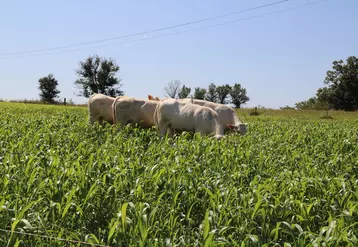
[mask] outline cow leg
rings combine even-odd
[[[108,123],[112,125],[114,124],[113,120],[114,119],[110,120],[111,119],[107,120]]]
[[[104,119],[103,115],[102,117],[101,115],[98,119],[99,124],[102,125],[103,125]]]
[[[168,126],[169,128],[169,123],[166,123],[162,121],[159,121],[158,126],[159,124],[159,135],[160,137],[164,137],[164,136],[167,132]]]
[[[89,124],[94,124],[95,121],[94,120],[93,116],[89,116]]]
[[[205,131],[201,129],[195,128],[194,132],[197,133],[201,133],[199,134],[204,135],[207,133]]]
[[[173,135],[174,130],[173,129],[170,125],[168,128],[168,134],[171,138]]]

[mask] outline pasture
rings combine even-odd
[[[358,113],[332,112],[333,120],[319,119],[325,112],[277,111],[265,111],[261,116],[250,116],[247,110],[239,110],[239,118],[249,124],[246,136],[231,135],[219,141],[213,138],[197,135],[187,135],[161,140],[155,130],[143,130],[131,127],[93,126],[88,125],[87,107],[42,106],[0,102],[0,246],[87,246],[61,240],[21,234],[30,233],[111,246],[358,246]],[[13,230],[18,232],[11,233],[3,230]]]

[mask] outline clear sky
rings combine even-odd
[[[47,51],[38,56],[29,55],[0,57],[0,99],[38,99],[38,79],[52,72],[59,83],[60,96],[71,99],[77,103],[85,103],[87,98],[74,96],[75,87],[73,83],[76,79],[75,71],[78,67],[79,62],[94,54],[114,58],[120,67],[119,75],[122,79],[123,89],[127,95],[145,99],[148,94],[164,97],[163,87],[171,80],[179,80],[188,87],[207,87],[209,83],[233,85],[236,81],[246,88],[251,101],[243,107],[262,106],[276,108],[305,100],[314,95],[318,87],[322,86],[327,70],[331,69],[333,60],[345,59],[349,56],[358,55],[358,0],[331,0],[310,6],[220,26],[135,42],[123,43],[124,42],[182,31],[263,14],[308,3],[312,3],[319,0],[291,0],[280,4],[223,18],[159,32],[106,42],[60,50],[77,50],[69,52]],[[46,0],[18,1],[2,1],[0,9],[0,54],[48,48],[110,38],[230,13],[278,1],[279,0],[184,0],[120,1],[116,0],[98,1],[83,0],[51,1]],[[118,44],[104,47],[97,46],[117,43]]]

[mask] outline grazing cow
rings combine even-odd
[[[161,99],[158,98],[160,97],[153,97],[152,95],[148,95],[148,100],[158,101],[168,99],[172,99],[168,97],[165,97]],[[189,99],[187,98],[183,99],[176,99],[180,101],[181,101]],[[193,103],[193,98],[191,95],[191,103]]]
[[[112,105],[114,120],[114,124],[119,123],[126,125],[130,123],[134,124],[138,124],[140,126],[144,128],[151,128],[154,124],[153,118],[154,112],[159,101],[150,101],[137,99],[132,97],[128,97],[122,98],[117,97]]]
[[[162,137],[168,132],[169,136],[172,136],[173,130],[184,131],[191,131],[205,135],[206,134],[215,134],[215,138],[220,139],[223,137],[224,132],[220,125],[218,121],[218,116],[215,111],[208,107],[202,106],[195,104],[185,103],[185,102],[173,99],[167,99],[159,101],[159,102],[154,113],[154,122],[160,136]]]
[[[203,106],[209,107],[215,111],[218,115],[219,119],[219,123],[220,123],[223,129],[229,129],[233,131],[238,132],[243,135],[245,135],[247,130],[247,125],[246,123],[242,123],[237,116],[234,109],[232,107],[222,104],[220,104],[204,100],[194,99],[185,98],[180,100],[183,102],[197,104]],[[155,100],[152,95],[147,95],[149,99],[151,96],[151,100]]]
[[[236,132],[238,132],[243,135],[245,135],[247,130],[247,125],[246,123],[242,123],[237,116],[234,109],[228,105],[220,104],[203,100],[194,99],[192,103],[200,105],[209,107],[218,113],[219,121],[220,123],[224,129],[226,128]],[[190,103],[189,99],[185,99],[183,100]]]
[[[102,124],[103,122],[104,121],[113,124],[114,118],[113,114],[112,105],[116,98],[105,95],[100,93],[94,93],[94,94],[90,96],[88,100],[89,122],[92,124],[97,121]],[[117,98],[126,98],[129,96],[119,96]]]
[[[100,123],[103,123],[103,121],[107,122],[112,124],[113,122],[112,108],[111,107],[115,99],[115,98],[98,93],[94,93],[96,94],[91,95],[88,100],[89,122],[92,124],[97,121]]]

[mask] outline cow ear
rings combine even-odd
[[[231,130],[235,128],[235,126],[231,124],[227,124],[227,127]]]
[[[153,100],[153,96],[152,95],[148,95],[148,100]]]

